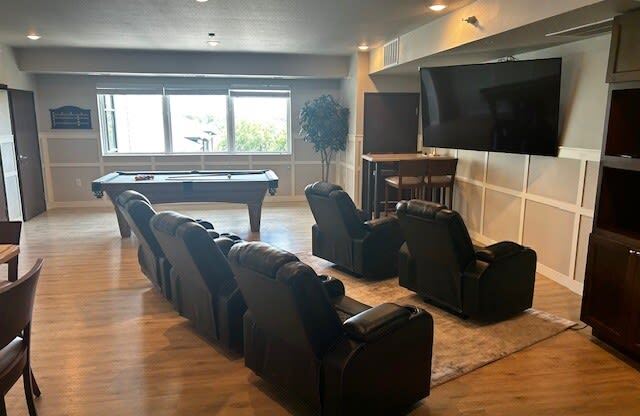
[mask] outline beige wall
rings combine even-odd
[[[0,44],[0,84],[6,84],[9,88],[28,90],[33,90],[34,88],[33,77],[30,75],[19,70],[16,62],[14,52],[10,47]]]
[[[446,51],[518,28],[583,7],[599,3],[600,0],[488,0],[477,0],[469,5],[461,8],[438,19],[399,36],[399,46],[400,64],[411,62]],[[382,46],[371,52],[374,56],[369,72],[374,73],[383,69]],[[480,23],[478,27],[462,23],[463,19],[471,16],[477,17]]]
[[[338,181],[351,196],[357,204],[361,204],[360,197],[362,162],[362,142],[367,139],[363,137],[364,125],[364,93],[369,92],[419,92],[420,88],[418,73],[406,76],[369,76],[369,53],[360,52],[351,57],[349,72],[348,76],[341,82],[341,91],[344,102],[350,109],[350,122],[347,149],[338,159]]]
[[[118,170],[217,169],[237,168],[272,169],[279,177],[280,181],[277,195],[269,199],[283,201],[303,199],[304,186],[321,178],[321,168],[319,158],[311,145],[303,141],[299,134],[298,116],[301,106],[307,101],[323,94],[330,94],[340,97],[340,80],[261,80],[161,78],[144,78],[73,75],[36,75],[38,100],[37,108],[42,148],[47,196],[49,207],[103,204],[96,201],[90,191],[90,182],[103,174]],[[290,88],[292,100],[292,155],[231,155],[103,156],[101,150],[96,92],[96,85],[152,84],[206,86],[245,86],[266,84]],[[49,110],[63,105],[74,105],[91,110],[93,129],[84,131],[50,130]],[[332,169],[332,180],[335,180],[335,165]]]
[[[196,75],[224,77],[300,77],[322,79],[340,79],[345,76],[348,66],[348,57],[344,56],[263,53],[239,52],[207,52],[140,50],[41,47],[37,48],[16,48],[15,53],[20,70],[38,73],[53,73],[84,74],[89,73],[146,75],[151,74],[160,74],[169,76],[184,75],[192,76]]]
[[[586,148],[600,150],[602,142],[608,92],[608,86],[605,82],[611,36],[609,34],[529,53],[518,55],[517,59],[537,59],[557,57],[562,57],[563,61],[561,95],[560,142],[564,147]]]

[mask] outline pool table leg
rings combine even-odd
[[[250,222],[251,232],[259,232],[260,230],[261,215],[262,205],[262,200],[258,203],[247,204],[248,208]]]
[[[119,209],[115,206],[114,207],[114,208],[117,218],[119,228],[120,232],[122,238],[129,238],[131,234],[131,231],[129,226]]]

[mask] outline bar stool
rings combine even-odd
[[[424,193],[425,199],[429,196],[429,200],[443,204],[452,210],[453,200],[453,192],[458,159],[443,159],[439,160],[434,158],[429,160],[427,164],[426,173],[424,180]],[[448,190],[448,199],[447,197]]]
[[[398,190],[398,200],[403,199],[403,191],[408,190],[411,192],[410,198],[422,198],[427,170],[427,160],[414,160],[410,161],[402,161],[398,162],[398,175],[385,178],[385,198],[384,209],[385,215],[388,211],[389,193],[389,188],[394,188]]]

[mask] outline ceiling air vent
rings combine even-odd
[[[546,34],[547,37],[574,37],[581,38],[594,36],[612,31],[613,18],[603,20],[586,24],[551,33]]]
[[[387,43],[383,46],[384,50],[384,68],[391,66],[399,64],[399,38],[397,38]]]

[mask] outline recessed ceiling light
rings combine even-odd
[[[216,36],[215,33],[211,32],[209,34],[208,32],[208,37],[207,44],[210,46],[214,47],[219,45],[220,43],[220,41],[216,40],[215,37]]]
[[[38,40],[42,37],[41,36],[35,33],[32,33],[27,35],[27,38],[31,40]]]
[[[358,47],[359,50],[362,51],[367,51],[369,48],[370,47],[366,44],[360,44]]]
[[[430,9],[437,12],[441,11],[447,8],[448,7],[444,4],[440,2],[434,2],[433,4],[429,6],[429,10]]]
[[[207,0],[195,0],[198,2],[203,3],[209,1]]]

